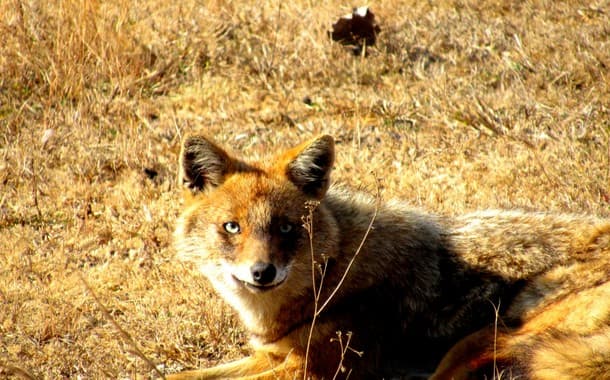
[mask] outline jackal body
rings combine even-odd
[[[489,378],[499,372],[527,378],[595,378],[610,373],[610,222],[593,217],[500,211],[484,211],[451,218],[416,212],[399,201],[380,203],[367,195],[329,186],[334,157],[334,139],[324,135],[271,158],[268,162],[246,162],[233,157],[206,137],[185,138],[181,158],[182,180],[188,188],[184,210],[177,224],[175,239],[179,258],[194,263],[222,297],[236,310],[251,338],[253,356],[221,366],[173,375],[175,379],[245,378],[250,379],[304,378],[329,379],[407,378],[432,375],[435,379]]]

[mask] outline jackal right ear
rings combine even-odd
[[[225,177],[232,169],[232,160],[224,150],[204,136],[189,136],[184,140],[180,157],[180,174],[179,179],[180,183],[189,188],[193,193],[201,191],[205,189],[216,187],[223,183]]]
[[[289,161],[286,168],[286,174],[291,181],[306,194],[315,198],[320,199],[325,195],[330,183],[330,174],[334,161],[334,140],[330,135],[325,135],[303,144],[287,152],[286,155]]]

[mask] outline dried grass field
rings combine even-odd
[[[402,197],[415,207],[443,214],[456,214],[484,207],[587,213],[610,217],[610,1],[565,1],[383,0],[370,4],[382,31],[364,58],[328,38],[333,21],[359,4],[333,1],[180,1],[146,0],[128,2],[116,0],[3,0],[0,4],[0,322],[0,378],[22,377],[40,379],[159,378],[138,350],[162,372],[205,366],[246,355],[247,341],[235,317],[192,268],[175,260],[171,237],[182,196],[176,184],[179,141],[186,132],[208,133],[237,153],[259,157],[322,133],[334,134],[338,145],[334,181],[374,192],[378,180],[383,198]]]

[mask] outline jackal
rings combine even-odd
[[[258,163],[235,158],[207,137],[193,136],[184,140],[180,158],[181,180],[186,187],[185,206],[174,235],[178,258],[195,264],[218,292],[237,312],[251,338],[252,356],[216,367],[174,374],[171,379],[245,378],[250,379],[304,378],[323,379],[344,378],[357,379],[430,377],[437,379],[529,378],[536,379],[610,379],[610,221],[594,217],[511,211],[485,211],[454,217],[432,215],[414,210],[397,200],[382,203],[376,198],[329,184],[335,144],[331,136],[321,136]]]

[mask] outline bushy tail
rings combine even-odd
[[[610,379],[610,326],[608,326],[595,334],[584,336],[558,336],[553,339],[547,339],[534,350],[531,360],[532,379],[547,379],[551,380],[572,379]]]
[[[494,332],[491,328],[482,330],[467,337],[457,344],[442,361],[431,380],[510,379],[557,380],[579,380],[610,379],[610,326],[589,335],[566,335],[549,330],[539,335],[514,333],[504,333],[494,339]]]

